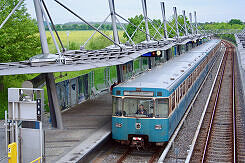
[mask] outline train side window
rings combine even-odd
[[[176,102],[175,100],[176,106],[178,104],[179,94],[179,87],[174,91],[176,91],[175,96]]]
[[[191,74],[188,78],[188,88],[192,87],[191,86]]]
[[[185,86],[186,88],[185,84],[186,82],[184,80],[182,88],[183,96],[185,95]]]
[[[156,100],[156,108],[155,113],[156,117],[165,118],[167,118],[169,114],[169,113],[168,109],[169,111],[168,99],[160,99]]]
[[[183,95],[183,84],[181,84],[180,87],[180,97],[179,100],[180,98],[179,102],[180,101]]]
[[[172,105],[171,103],[172,109],[173,111],[175,107],[175,93],[174,91],[171,97]]]
[[[122,116],[122,98],[120,97],[115,97],[111,98],[114,100],[112,100],[113,114],[115,116]]]

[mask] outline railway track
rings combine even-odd
[[[139,157],[142,157],[142,161],[144,162],[153,163],[157,161],[157,159],[161,154],[164,148],[162,147],[158,147],[154,146],[156,147],[152,147],[146,150],[137,150],[139,149],[129,147],[129,148],[125,150],[125,151],[118,160],[117,163],[130,162],[137,162],[137,159],[140,163],[141,161],[138,160]]]
[[[217,73],[221,67],[221,63],[224,57],[225,50],[223,46],[222,47],[217,53],[218,53],[214,63],[211,68],[208,74],[204,80],[197,93],[185,114],[167,145],[158,162],[175,162],[179,161],[183,162],[186,158],[188,154],[188,152],[192,143],[193,138],[200,119],[204,111],[206,101],[209,97],[209,93],[213,86],[218,74]]]
[[[149,145],[142,148],[137,149],[136,147],[130,147],[126,145],[121,145],[112,140],[109,140],[106,144],[106,145],[101,148],[97,151],[96,150],[96,155],[91,156],[91,158],[83,161],[83,162],[100,163],[104,163],[108,162],[113,163],[124,163],[131,162],[129,163],[136,162],[146,162],[150,163],[157,162],[158,159],[164,148],[153,145]]]
[[[225,42],[226,48],[225,58],[223,62],[211,97],[200,129],[198,137],[195,144],[190,162],[237,162],[237,157],[236,138],[237,140],[236,131],[236,116],[235,101],[234,62],[234,48],[230,43]]]

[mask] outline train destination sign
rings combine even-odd
[[[124,96],[153,96],[154,94],[153,92],[147,91],[149,92],[145,91],[141,92],[137,91],[124,91]]]

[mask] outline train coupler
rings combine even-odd
[[[139,150],[139,148],[143,147],[144,149],[144,139],[141,137],[134,137],[133,136],[131,145],[134,146]]]

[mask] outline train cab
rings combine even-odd
[[[129,143],[133,144],[136,142],[164,142],[168,140],[168,135],[167,128],[168,124],[169,108],[169,102],[168,98],[161,98],[163,97],[157,98],[154,94],[155,90],[149,91],[139,90],[135,91],[123,91],[123,96],[113,96],[113,112],[112,123],[113,136],[112,134],[113,139],[118,140],[124,143],[129,144]],[[120,87],[113,90],[119,94]]]

